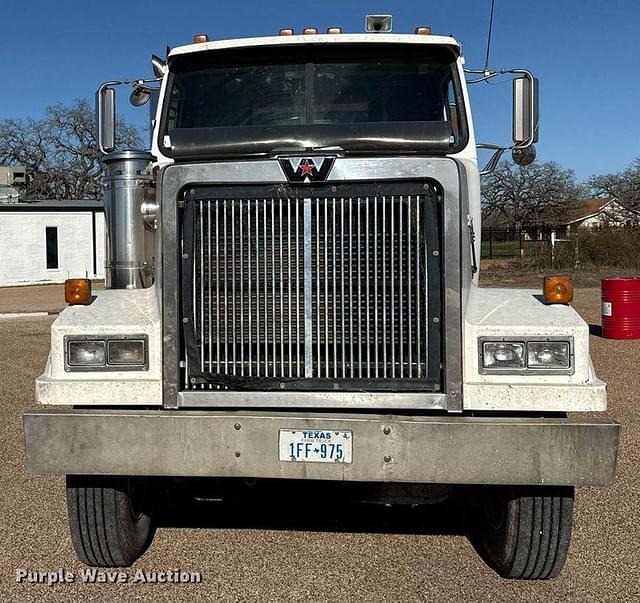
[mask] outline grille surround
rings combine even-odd
[[[415,181],[328,185],[202,186],[189,190],[181,213],[182,253],[180,281],[183,328],[183,389],[372,391],[440,391],[441,335],[441,192],[433,181]],[[349,320],[357,322],[355,334],[344,331]],[[219,335],[223,328],[236,334],[230,339]],[[357,275],[345,280],[345,266]],[[395,315],[391,311],[389,299],[396,299]],[[285,266],[283,258],[296,258]],[[241,277],[229,280],[228,273]]]

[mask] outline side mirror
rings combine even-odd
[[[100,87],[96,93],[96,137],[100,151],[105,154],[115,150],[115,132],[116,118],[115,95],[115,89],[105,84]]]
[[[538,80],[526,71],[524,76],[513,79],[513,142],[517,145],[528,146],[538,141],[539,108],[538,103]]]

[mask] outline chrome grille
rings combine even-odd
[[[293,387],[326,380],[372,390],[391,380],[435,385],[439,368],[439,287],[436,206],[432,192],[419,194],[333,195],[240,198],[216,197],[186,202],[184,218],[183,297],[186,350],[186,388]]]

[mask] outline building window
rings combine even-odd
[[[59,269],[58,246],[58,227],[46,227],[46,265],[47,269]]]

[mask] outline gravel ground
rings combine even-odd
[[[636,517],[640,501],[640,410],[638,402],[640,342],[614,342],[592,335],[592,354],[599,376],[609,382],[610,414],[624,423],[621,455],[616,485],[608,489],[585,488],[578,490],[572,547],[565,570],[559,578],[544,584],[501,580],[487,567],[465,535],[467,517],[460,501],[418,509],[392,509],[352,505],[307,507],[302,488],[287,505],[266,500],[230,506],[212,504],[193,510],[176,502],[167,505],[151,549],[128,572],[132,577],[136,569],[199,571],[203,583],[191,585],[89,585],[78,583],[50,586],[15,583],[16,568],[44,571],[65,570],[79,574],[83,566],[76,560],[67,532],[63,479],[24,474],[20,419],[23,410],[33,405],[33,378],[40,373],[47,354],[49,318],[36,318],[0,322],[0,442],[4,461],[0,467],[0,553],[0,601],[95,600],[232,600],[427,600],[628,601],[640,599],[640,531]],[[575,306],[595,326],[599,320],[599,291],[578,290]]]

